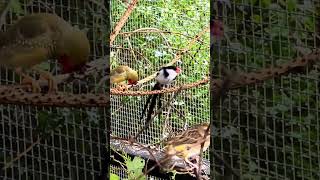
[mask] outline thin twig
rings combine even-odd
[[[209,31],[209,27],[210,26],[206,27],[195,36],[182,51],[175,55],[175,58],[171,60],[172,61],[167,64],[163,66],[170,66],[174,64],[179,60],[181,59],[182,55],[189,51],[194,44],[206,33]],[[137,85],[139,85],[147,82],[151,80],[156,77],[157,72],[155,72],[155,73],[143,79],[138,81]]]
[[[172,34],[186,37],[187,38],[194,38],[194,37],[184,34],[180,32],[175,32],[171,31],[163,30],[156,28],[139,28],[141,29],[137,29],[133,31],[127,32],[122,32],[117,35],[130,35],[136,33],[155,33],[168,34]],[[203,43],[203,40],[199,39],[197,40],[202,43]]]
[[[19,154],[13,159],[9,162],[5,164],[5,166],[0,170],[4,170],[10,167],[14,162],[18,160],[22,157],[26,155],[30,150],[32,150],[33,147],[39,143],[40,143],[41,138],[38,138],[38,140],[32,143],[26,150]]]
[[[169,134],[170,134],[172,130],[171,126],[170,125],[169,127],[169,120],[170,114],[172,107],[172,105],[170,104],[167,110],[166,115],[164,121],[162,133],[162,138],[163,138],[167,137],[168,131],[169,131]],[[169,128],[170,126],[170,129],[170,131]]]
[[[100,9],[104,10],[106,14],[110,14],[109,13],[105,6],[103,2],[99,2],[95,0],[89,0],[93,3],[96,4],[99,8]]]
[[[121,49],[129,51],[134,51],[134,53],[136,53],[139,57],[143,58],[138,60],[142,61],[143,59],[144,61],[146,64],[146,66],[151,66],[151,64],[147,58],[141,53],[137,50],[133,48],[131,49],[132,48],[127,48],[119,46],[113,46],[109,48],[114,49]]]
[[[216,92],[213,96],[215,100],[213,103],[212,109],[216,109],[220,103],[221,101],[222,103],[224,99],[231,86],[232,82],[232,80],[238,75],[234,74],[233,74],[224,67],[225,66],[220,65],[219,68],[221,72],[221,73],[225,75],[225,78],[222,80],[221,87],[218,92]],[[237,177],[239,178],[241,176],[228,164],[223,158],[219,156],[219,154],[213,151],[213,153],[214,157],[220,160],[231,172],[233,174]],[[211,121],[209,126],[210,127],[211,125]],[[202,147],[201,150],[202,152]],[[200,156],[201,158],[201,153]],[[208,129],[207,130],[208,132]]]
[[[185,118],[185,114],[184,116],[181,111],[174,106],[172,105],[169,106],[173,107],[174,111],[177,112],[184,121],[184,125],[186,125],[187,121],[186,116]]]
[[[1,29],[3,25],[4,25],[6,20],[6,16],[9,10],[11,5],[13,2],[13,0],[9,0],[8,2],[3,9],[0,14],[0,29]]]

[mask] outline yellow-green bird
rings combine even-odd
[[[129,85],[132,85],[137,84],[138,80],[139,80],[138,75],[138,73],[134,70],[127,66],[125,66],[121,65],[111,70],[110,74],[111,76],[111,84],[116,84],[114,83],[120,84],[127,80]]]
[[[84,32],[72,26],[67,22],[65,20],[54,14],[44,13],[40,13],[36,14],[27,15],[18,20],[15,24],[6,31],[1,34],[0,45],[0,65],[10,68],[14,68],[16,72],[23,77],[25,83],[31,83],[34,92],[38,92],[41,90],[39,84],[24,72],[28,70],[34,70],[38,72],[42,78],[48,79],[49,92],[57,90],[57,85],[50,73],[39,69],[34,66],[50,59],[57,59],[62,68],[62,73],[69,73],[82,69],[88,60],[90,52],[90,46],[88,38]]]

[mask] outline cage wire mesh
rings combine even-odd
[[[187,47],[189,42],[200,32],[205,28],[209,26],[209,1],[144,1],[139,1],[111,47],[111,60],[110,58],[111,69],[119,65],[126,65],[138,71],[140,80],[156,72],[167,63],[171,62],[182,49]],[[205,122],[209,122],[209,85],[205,85],[185,90],[175,99],[172,108],[165,107],[160,117],[156,117],[148,129],[139,136],[138,142],[147,145],[161,141],[171,133],[193,125]],[[144,124],[144,120],[140,121],[141,112],[148,96],[123,96],[111,95],[111,126],[112,136],[127,138],[137,133]],[[176,86],[201,80],[209,75],[209,32],[207,32],[182,56],[181,61],[178,66],[182,68],[182,73],[176,79],[172,86]],[[111,14],[112,20],[111,27],[114,28],[116,24],[124,13],[129,3],[125,1],[111,0]],[[156,81],[152,80],[139,87],[134,87],[133,90],[151,90]],[[168,93],[163,95],[163,104],[171,98],[172,94]],[[208,152],[203,156],[208,159]]]
[[[101,150],[105,148],[107,141],[104,131],[107,127],[104,123],[107,116],[106,109],[102,108],[76,108],[40,107],[16,105],[0,105],[0,178],[7,179],[93,179],[100,173],[101,165]],[[35,0],[10,0],[11,5],[3,19],[3,31],[5,31],[16,22],[19,17],[34,13],[43,12],[54,13],[61,17],[72,25],[77,26],[81,29],[87,28],[87,34],[91,48],[90,61],[105,56],[107,47],[106,40],[109,34],[104,34],[107,30],[108,23],[105,17],[109,15],[105,7],[105,1],[65,0],[43,0],[39,1]],[[100,77],[96,75],[89,76],[91,84],[85,83],[81,81],[77,81],[73,83],[64,83],[59,87],[59,91],[78,93],[87,93],[98,82]],[[11,69],[1,67],[1,85],[6,85],[20,82],[20,77],[17,77]],[[55,75],[59,72],[56,61],[48,62],[42,64],[42,68],[50,70]],[[10,1],[0,1],[1,12],[6,5]]]
[[[210,146],[216,152],[220,153],[235,169],[240,170],[241,177],[251,179],[320,179],[320,158],[319,87],[319,71],[316,64],[304,73],[287,75],[268,80],[259,85],[246,86],[230,92],[219,111],[219,119],[215,124],[220,130],[221,134],[214,134],[214,144]],[[291,61],[295,58],[310,53],[312,49],[319,49],[319,11],[319,1],[312,0],[304,1],[255,1],[237,0],[235,1],[219,1],[214,3],[214,12],[215,18],[223,22],[224,30],[224,37],[220,43],[219,54],[215,54],[214,60],[228,65],[231,69],[238,69],[244,72],[250,72],[264,68],[282,64]],[[217,171],[210,172],[215,179],[219,176]]]

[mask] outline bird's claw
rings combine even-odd
[[[185,159],[185,162],[191,167],[186,169],[188,170],[186,171],[191,171],[195,169],[196,171],[197,172],[198,172],[198,168],[199,168],[197,163],[198,163],[198,161],[196,158],[197,162],[196,163],[193,163],[187,159]]]
[[[30,77],[24,77],[22,80],[21,84],[26,85],[31,85],[32,91],[34,93],[39,93],[41,92],[41,88],[38,82],[32,78]]]
[[[51,75],[45,74],[46,75],[41,74],[40,77],[42,79],[48,81],[48,93],[56,93],[58,91],[58,87],[56,82],[54,80]]]
[[[44,80],[48,82],[48,93],[56,93],[58,90],[57,84],[53,76],[50,72],[46,71],[43,70],[36,67],[35,67],[31,69],[39,73],[40,77],[40,79]]]
[[[127,91],[128,89],[128,87],[127,86],[123,84],[119,84],[116,88],[117,90],[122,91]]]

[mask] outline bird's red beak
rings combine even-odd
[[[69,57],[65,55],[63,55],[58,58],[58,62],[62,65],[62,72],[63,74],[68,73],[70,73],[76,71],[85,71],[85,63],[76,65],[73,65],[70,63],[71,61]]]
[[[128,81],[129,86],[130,85],[136,85],[137,83],[137,81],[134,81],[130,79]]]
[[[178,74],[182,71],[181,70],[179,67],[176,67],[176,71]]]

